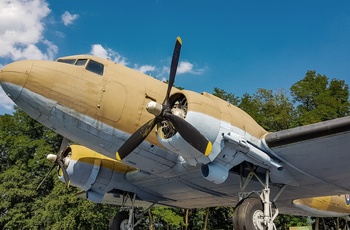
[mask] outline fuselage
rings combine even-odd
[[[78,55],[58,59],[65,62],[41,61],[24,61],[16,62],[6,66],[2,71],[1,80],[3,88],[16,104],[23,109],[33,118],[64,136],[115,159],[115,153],[128,136],[155,116],[146,111],[145,106],[150,100],[162,103],[167,87],[165,83],[154,78],[108,60],[86,55]],[[253,120],[248,114],[234,106],[212,95],[205,93],[199,94],[194,92],[172,88],[172,94],[179,92],[183,93],[187,98],[188,104],[188,114],[186,119],[193,119],[189,122],[197,123],[198,128],[215,145],[215,141],[220,138],[220,128],[226,126],[229,131],[233,127],[237,128],[243,136],[247,135],[257,144],[266,131]],[[91,59],[103,66],[103,73],[97,73],[87,69]],[[148,144],[165,148],[159,144],[154,131],[147,139]],[[218,144],[214,146],[212,155],[216,157],[221,149]],[[191,118],[191,113],[196,115]],[[209,123],[216,123],[215,126]]]

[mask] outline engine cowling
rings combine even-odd
[[[210,141],[214,143],[218,136],[221,124],[220,120],[214,117],[220,117],[220,110],[215,102],[208,97],[188,91],[183,90],[181,93],[176,93],[169,97],[172,113],[184,119],[192,125]],[[185,141],[172,125],[170,121],[162,121],[157,126],[157,137],[159,141],[164,147],[188,160],[194,159],[201,163],[206,163],[210,162],[209,158],[203,160],[203,154],[198,151]],[[211,114],[215,114],[214,116],[210,116]]]
[[[342,195],[326,196],[320,197],[306,198],[298,199],[293,201],[293,205],[311,214],[311,216],[318,217],[340,217],[349,216],[350,212],[350,195],[346,194],[347,195]]]
[[[95,192],[90,189],[94,188],[98,188],[99,191],[104,191],[110,183],[114,183],[111,181],[114,173],[126,174],[127,173],[136,170],[136,169],[126,165],[116,160],[107,157],[89,149],[83,146],[77,145],[71,145],[65,150],[63,154],[63,158],[64,164],[70,180],[70,184],[75,187],[77,187],[87,192],[89,200],[97,201],[103,197],[103,195],[99,197],[100,192]],[[60,170],[59,175],[59,179],[64,182],[62,170]]]

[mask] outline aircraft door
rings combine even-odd
[[[102,122],[109,124],[113,126],[112,122],[113,123],[118,122],[121,117],[122,113],[124,109],[126,98],[126,91],[123,85],[120,84],[116,82],[111,81],[106,84],[102,91],[102,97],[99,106],[97,114]]]
[[[99,104],[101,100],[103,89],[105,84],[105,80],[100,76],[85,70],[85,71],[81,78],[79,84],[74,85],[78,88],[72,90],[72,92],[75,96],[74,108],[78,111],[81,110],[85,114],[91,117],[95,117],[99,108]]]

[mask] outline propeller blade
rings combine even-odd
[[[59,160],[60,161],[57,161],[58,166],[59,164],[59,169],[61,169],[63,173],[64,180],[68,189],[70,186],[70,180],[68,174],[64,165],[63,161]]]
[[[56,166],[57,165],[53,165],[50,170],[49,170],[45,176],[36,189],[37,191],[39,189],[48,176],[51,172]]]
[[[212,143],[205,137],[193,126],[185,120],[177,116],[170,113],[165,113],[164,117],[171,121],[175,128],[184,139],[192,146],[200,152],[207,156],[209,155],[212,149]]]
[[[69,139],[65,137],[63,137],[60,147],[59,153],[63,153],[66,148],[68,147],[69,143]]]
[[[120,161],[121,160],[123,159],[133,151],[136,147],[142,143],[142,142],[149,134],[153,129],[157,123],[158,122],[158,118],[157,117],[149,121],[132,134],[126,141],[119,149],[116,153],[116,159]]]
[[[173,124],[175,128],[179,133],[188,143],[206,156],[208,156],[212,149],[212,143],[207,139],[193,126],[187,122],[183,119],[171,113],[169,99],[172,87],[173,87],[177,70],[182,45],[182,41],[180,37],[177,37],[174,49],[171,65],[168,86],[165,98],[161,107],[161,109],[156,109],[153,104],[147,104],[150,108],[146,109],[157,117],[149,121],[132,134],[126,141],[119,149],[116,153],[116,159],[120,161],[130,154],[133,150],[141,144],[153,129],[157,123],[164,119],[164,118],[170,120]]]
[[[63,155],[62,155],[65,149],[69,144],[69,139],[63,137],[60,147],[60,149],[57,155],[52,154],[48,154],[47,159],[50,161],[54,164],[45,176],[38,186],[37,189],[38,190],[51,172],[57,165],[62,168],[63,162]],[[62,169],[67,186],[68,188],[70,183],[67,173],[65,169],[66,168]],[[61,165],[60,163],[61,161]]]
[[[166,104],[167,106],[169,98],[171,89],[173,86],[175,80],[176,70],[177,72],[178,62],[180,57],[180,53],[182,44],[182,41],[180,37],[177,37],[177,38],[174,49],[173,54],[170,71],[168,86],[167,92],[163,104]]]

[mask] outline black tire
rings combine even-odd
[[[267,227],[263,225],[260,221],[264,214],[263,213],[263,206],[259,198],[246,198],[236,207],[233,220],[234,229],[237,230],[262,230],[267,229]]]
[[[234,210],[233,221],[233,229],[235,230],[239,230],[238,225],[238,220],[237,216],[239,212],[240,204],[242,203],[238,203]]]
[[[127,226],[128,221],[129,217],[129,213],[127,211],[124,211],[120,212],[112,218],[109,222],[109,230],[127,230],[126,226]]]

